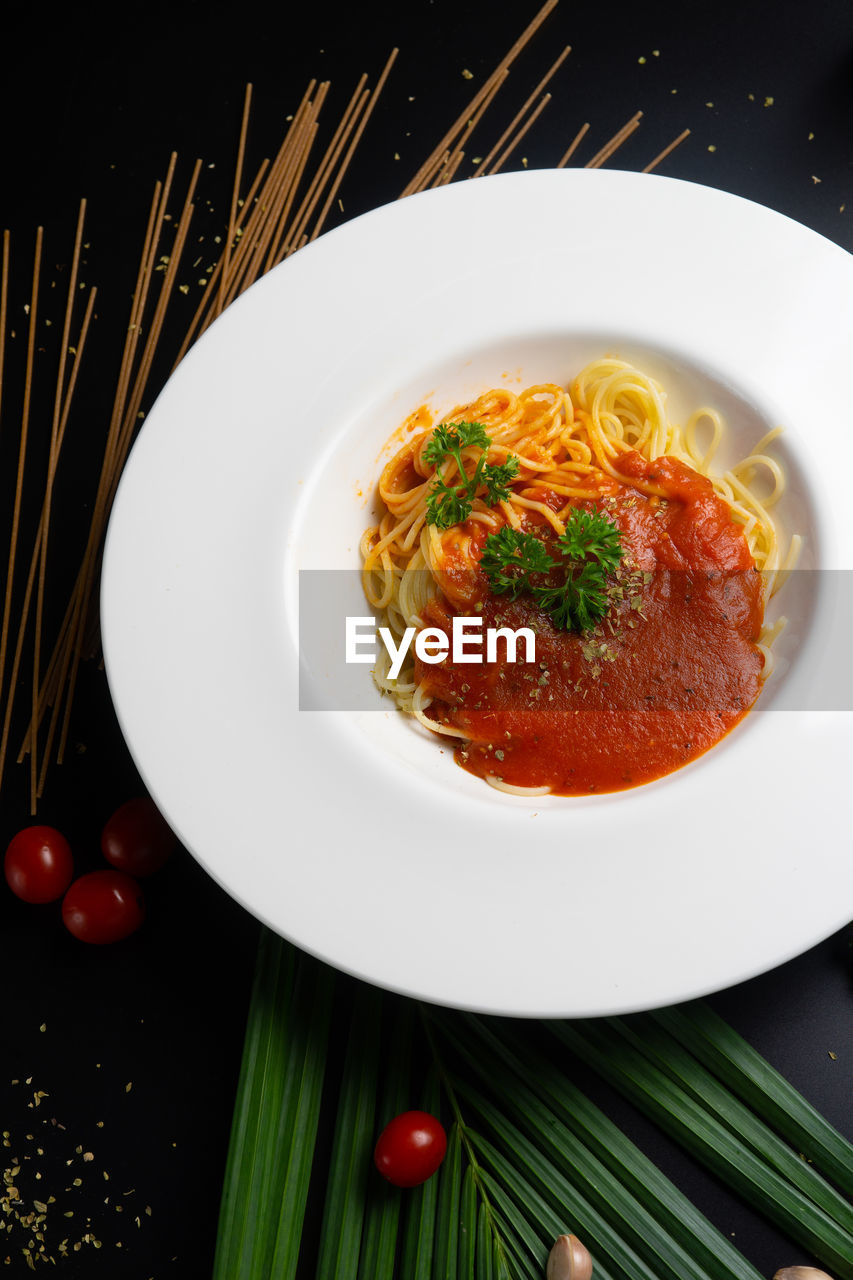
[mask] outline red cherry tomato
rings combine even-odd
[[[65,837],[57,829],[42,825],[35,825],[24,829],[14,836],[7,848],[4,863],[5,877],[12,891],[20,898],[29,903],[47,903],[60,898],[68,887],[73,877],[73,861],[71,849]]]
[[[160,869],[168,859],[177,843],[175,836],[150,798],[145,796],[128,800],[108,820],[101,834],[101,848],[106,859],[115,868],[137,877],[147,876]]]
[[[123,872],[111,869],[105,869],[84,874],[74,881],[66,892],[62,905],[62,918],[69,931],[81,941],[96,944],[107,944],[126,938],[141,926],[145,912],[142,890],[135,879]]]
[[[447,1144],[446,1133],[440,1122],[429,1113],[413,1110],[398,1115],[388,1124],[379,1137],[374,1154],[374,1162],[381,1175],[398,1187],[413,1187],[424,1182],[435,1173],[444,1158]]]

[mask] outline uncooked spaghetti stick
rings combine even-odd
[[[455,175],[465,155],[465,151],[456,150],[452,156],[448,156],[447,161],[431,184],[433,188],[449,184]]]
[[[280,261],[283,256],[282,243],[297,194],[303,182],[310,155],[317,137],[319,126],[316,119],[309,128],[304,128],[295,143],[291,167],[284,186],[282,205],[270,240],[266,259],[260,273],[264,274]]]
[[[491,172],[489,167],[518,127],[539,97],[544,91],[559,68],[571,52],[571,46],[566,46],[529,96],[505,130],[474,172],[472,176],[476,177],[487,171]]]
[[[240,185],[241,185],[253,84],[248,83],[245,92],[234,177],[229,215],[228,231],[223,252],[218,261],[221,267],[219,273],[220,286],[216,293],[213,313],[215,317],[220,314],[223,307],[223,295],[222,284],[227,278],[232,246],[236,232]]]
[[[23,495],[23,486],[26,463],[33,381],[36,327],[43,238],[43,228],[38,226],[36,234],[30,302],[25,377],[14,501],[10,534],[5,596],[2,620],[0,627],[0,693],[4,682],[14,588],[14,582]]]
[[[520,144],[524,137],[552,98],[550,94],[546,94],[528,119],[508,145],[505,150],[489,171],[492,175],[497,173]]]
[[[279,238],[277,261],[288,255],[301,236],[316,205],[328,176],[367,101],[369,92],[366,87],[367,75],[363,72],[348,104],[318,165],[296,212],[286,231]]]
[[[313,145],[318,126],[317,122],[329,88],[329,81],[319,84],[315,99],[304,103],[291,125],[279,154],[279,161],[268,178],[266,194],[262,201],[261,217],[258,221],[254,238],[250,245],[251,253],[245,260],[238,288],[233,281],[229,291],[229,301],[255,281],[263,272],[263,264],[274,237],[280,214],[286,204],[290,185],[298,168],[298,160],[304,148]]]
[[[657,155],[641,172],[648,173],[652,171],[680,145],[690,135],[690,131],[687,127]]]
[[[229,304],[246,286],[245,280],[252,278],[252,263],[257,267],[261,259],[258,253],[258,247],[261,243],[266,248],[268,229],[267,221],[270,206],[275,200],[294,140],[305,122],[314,118],[313,95],[316,89],[321,103],[325,96],[329,83],[324,82],[318,86],[316,80],[312,79],[306,89],[288,130],[270,167],[263,185],[259,192],[233,259],[232,269],[225,293],[225,305]]]
[[[633,117],[613,136],[587,164],[585,168],[597,168],[603,165],[638,127],[643,111],[637,111]]]
[[[555,168],[561,168],[565,167],[574,154],[590,127],[588,122],[582,125],[575,136],[567,150],[558,162]]]
[[[485,96],[491,92],[496,79],[501,78],[556,5],[557,0],[547,0],[546,4],[542,7],[518,38],[487,80],[462,113],[457,118],[403,191],[400,199],[420,189],[424,180],[424,175],[434,171],[444,153],[452,149],[455,140],[465,127],[466,123],[477,109]]]
[[[31,692],[32,717],[37,717],[41,663],[41,649],[47,557],[53,489],[59,449],[59,433],[64,395],[65,371],[69,349],[71,325],[77,285],[86,203],[84,199],[80,205],[73,247],[57,372],[48,462],[42,513],[38,575],[36,595]],[[31,808],[35,813],[38,775],[38,735],[34,734],[30,762]]]
[[[459,138],[449,156],[449,161],[442,160],[442,164],[450,162],[456,152],[464,150],[472,134],[491,105],[495,97],[503,85],[509,73],[505,69],[500,76],[493,77],[494,83],[478,108],[471,116],[464,131]],[[435,175],[429,174],[421,189],[429,185],[439,185],[433,180]],[[479,176],[480,169],[470,176]]]
[[[321,211],[308,241],[315,239],[320,233],[332,203],[335,198],[368,122],[382,91],[399,51],[394,47],[389,57],[364,111]]]
[[[70,724],[70,716],[93,591],[97,562],[110,505],[127,452],[139,409],[142,394],[159,334],[166,303],[173,284],[182,246],[192,209],[191,200],[201,163],[197,161],[176,236],[176,247],[172,254],[164,278],[159,299],[129,400],[119,421],[119,427],[112,451],[107,454],[108,465],[102,468],[90,535],[86,548],[82,590],[80,594],[71,638],[73,645],[65,697],[65,711],[58,750],[58,762],[63,760]],[[144,288],[145,298],[137,313],[141,319],[155,260],[166,209],[166,202],[177,157],[173,155],[160,203],[153,237],[151,241]]]
[[[18,633],[12,665],[10,687],[16,687],[32,600],[34,584],[41,554],[43,532],[47,525],[49,514],[46,494],[37,528],[24,595],[19,616]],[[65,626],[64,622],[45,674],[40,683],[31,721],[18,755],[18,763],[22,762],[26,754],[32,750],[33,737],[37,734],[46,709],[56,695],[56,674]],[[62,447],[75,386],[85,347],[88,331],[93,314],[97,290],[93,287],[90,291],[85,314],[76,343],[77,356],[67,386],[57,437],[57,459]],[[3,771],[2,765],[6,755],[12,715],[13,699],[9,697],[0,738],[0,778]],[[42,780],[46,773],[48,759],[45,753],[42,768]],[[42,781],[37,794],[41,794]]]
[[[209,308],[210,299],[213,295],[205,289],[180,348],[173,367],[173,371],[183,358],[195,337],[204,331],[216,317],[213,310],[203,319],[205,310]],[[261,163],[251,187],[241,207],[245,210],[254,208],[253,202],[269,165],[269,159],[265,158]],[[225,260],[220,256],[211,276],[211,286],[221,279]],[[238,225],[235,229],[235,241],[239,236],[242,241],[243,229]],[[231,259],[227,267],[231,268]]]

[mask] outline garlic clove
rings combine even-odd
[[[576,1235],[564,1234],[557,1238],[547,1260],[546,1280],[591,1280],[593,1269],[592,1257]],[[795,1276],[792,1280],[799,1280]]]
[[[808,1266],[797,1266],[782,1268],[774,1274],[773,1280],[834,1280],[828,1274],[821,1270]]]

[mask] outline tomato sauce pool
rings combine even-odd
[[[577,634],[558,629],[529,594],[515,600],[490,594],[488,580],[475,564],[490,529],[471,520],[465,525],[466,553],[455,555],[453,543],[446,545],[442,577],[444,597],[429,605],[427,623],[449,631],[453,613],[481,616],[484,627],[531,628],[535,635],[535,662],[527,663],[522,642],[515,662],[507,661],[503,640],[495,662],[417,664],[415,674],[432,698],[428,718],[464,730],[467,739],[456,749],[457,762],[472,773],[518,787],[549,787],[555,794],[576,795],[618,791],[660,778],[710,749],[745,715],[760,691],[764,656],[757,644],[763,619],[764,587],[741,529],[707,480],[676,459],[665,457],[649,462],[633,452],[620,459],[621,481],[597,489],[585,506],[602,509],[620,530],[624,557],[610,587],[611,610],[595,630]],[[551,527],[539,513],[531,513],[524,527],[552,540]],[[537,489],[536,498],[557,511],[566,499]]]

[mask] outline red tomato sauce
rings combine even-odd
[[[707,480],[676,459],[662,458],[650,463],[634,452],[619,461],[624,483],[615,482],[580,505],[599,506],[621,530],[624,559],[612,581],[611,610],[595,631],[577,634],[559,630],[528,593],[515,600],[490,594],[488,579],[474,566],[489,529],[469,520],[464,532],[470,540],[466,557],[446,546],[446,596],[430,605],[428,623],[449,631],[454,612],[483,617],[483,627],[530,627],[536,635],[536,663],[525,663],[522,643],[517,662],[507,662],[501,640],[496,662],[416,664],[416,674],[432,697],[428,717],[464,730],[468,739],[456,749],[456,762],[474,774],[522,787],[549,787],[555,794],[578,795],[618,791],[660,778],[710,749],[746,714],[760,692],[763,656],[757,645],[763,618],[763,587],[741,528]],[[548,540],[554,535],[540,513],[531,513],[526,526]],[[556,509],[566,501],[558,495],[543,495],[540,488],[535,497]]]

